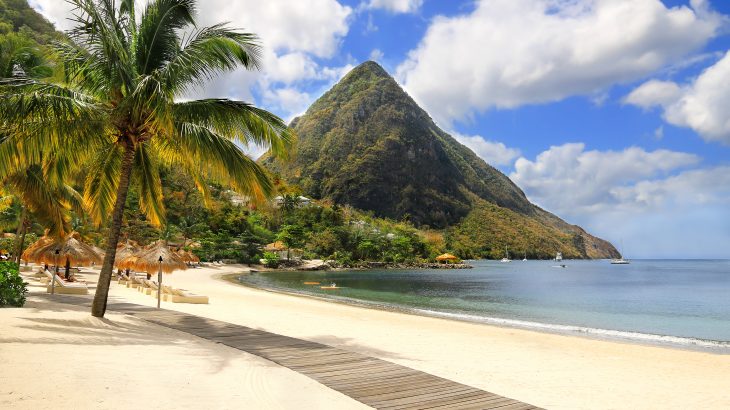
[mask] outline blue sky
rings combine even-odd
[[[627,257],[730,258],[730,54],[730,2],[722,0],[498,0],[439,1],[431,0],[209,0],[200,2],[200,19],[207,24],[223,21],[259,33],[266,49],[261,73],[237,72],[219,79],[196,92],[194,96],[223,96],[254,101],[287,119],[295,117],[354,66],[371,58],[381,63],[432,116],[440,126],[512,178],[535,203],[615,243],[623,242]],[[62,28],[68,26],[66,6],[57,0],[30,0],[31,4]]]

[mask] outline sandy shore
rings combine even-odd
[[[181,332],[151,324],[126,315],[110,314],[103,320],[91,317],[87,309],[35,300],[31,300],[24,309],[0,309],[0,409],[144,409],[148,408],[185,409],[220,409],[369,408],[351,399],[291,370],[275,365],[261,358]]]
[[[374,356],[533,404],[551,409],[702,408],[730,408],[730,356],[542,333],[376,310],[251,289],[222,281],[220,275],[241,271],[243,267],[227,266],[214,268],[195,269],[164,276],[168,284],[210,296],[210,305],[191,305],[163,303],[164,307],[323,343]],[[154,306],[155,299],[128,288],[113,284],[110,298]],[[276,386],[286,385],[284,377],[300,377],[302,391],[307,390],[306,378],[274,366],[281,374],[272,372],[266,379],[272,394],[276,395]],[[229,393],[258,390],[247,381],[224,384]],[[194,379],[207,384],[218,377],[216,373],[199,366],[195,371],[206,376]],[[240,366],[227,366],[229,372],[246,371],[257,358],[247,357]],[[36,348],[18,341],[11,343],[18,353]],[[338,394],[315,382],[317,396]],[[143,386],[153,390],[159,385],[152,376]],[[273,403],[258,408],[286,407],[289,402]],[[357,402],[341,403],[336,408],[355,408]],[[110,347],[104,344],[96,354],[109,353]],[[135,350],[134,344],[124,345],[114,347]],[[312,407],[298,405],[293,408],[323,408],[319,404]],[[7,344],[3,344],[0,359],[4,359]],[[129,319],[113,315],[112,322]],[[90,319],[81,312],[77,320]],[[185,340],[184,336],[176,334],[176,340]],[[23,383],[33,380],[29,373]],[[105,367],[118,369],[112,362]],[[78,378],[85,374],[79,367]],[[175,358],[165,361],[175,364]],[[7,397],[0,389],[0,397]],[[91,281],[94,275],[85,275]]]

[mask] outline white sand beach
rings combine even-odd
[[[730,408],[730,356],[551,334],[396,313],[247,288],[220,280],[222,274],[241,272],[245,267],[233,266],[192,269],[164,276],[165,283],[211,297],[209,305],[188,305],[163,302],[163,307],[322,343],[370,355],[549,409],[645,409]],[[110,313],[103,322],[76,308],[31,301],[26,309],[0,310],[0,362],[4,363],[0,376],[0,407],[37,408],[121,408],[140,403],[153,404],[158,390],[173,407],[242,408],[234,403],[246,403],[246,408],[357,408],[363,405],[297,373],[248,354],[126,316]],[[156,299],[113,283],[109,299],[154,306]],[[94,274],[85,274],[86,280],[94,281]]]

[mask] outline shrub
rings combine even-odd
[[[27,293],[26,283],[24,283],[19,273],[18,265],[10,262],[0,262],[0,307],[7,306],[22,307],[26,300],[25,294]]]
[[[268,267],[273,268],[277,268],[279,265],[279,258],[278,254],[271,252],[265,252],[263,256],[263,261],[265,266]]]

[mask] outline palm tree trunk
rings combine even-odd
[[[71,266],[69,258],[67,256],[65,264],[65,279],[68,280],[70,276],[70,272]]]
[[[20,266],[22,251],[23,253],[24,241],[27,230],[26,228],[27,210],[23,205],[18,226],[16,233],[16,240],[17,242],[15,258],[16,263]]]
[[[124,209],[129,189],[131,174],[135,152],[134,146],[128,138],[124,144],[124,156],[120,172],[121,173],[117,193],[117,197],[112,216],[112,221],[107,238],[105,254],[91,310],[92,315],[96,317],[103,317],[106,311],[108,295],[116,252],[121,230]]]

